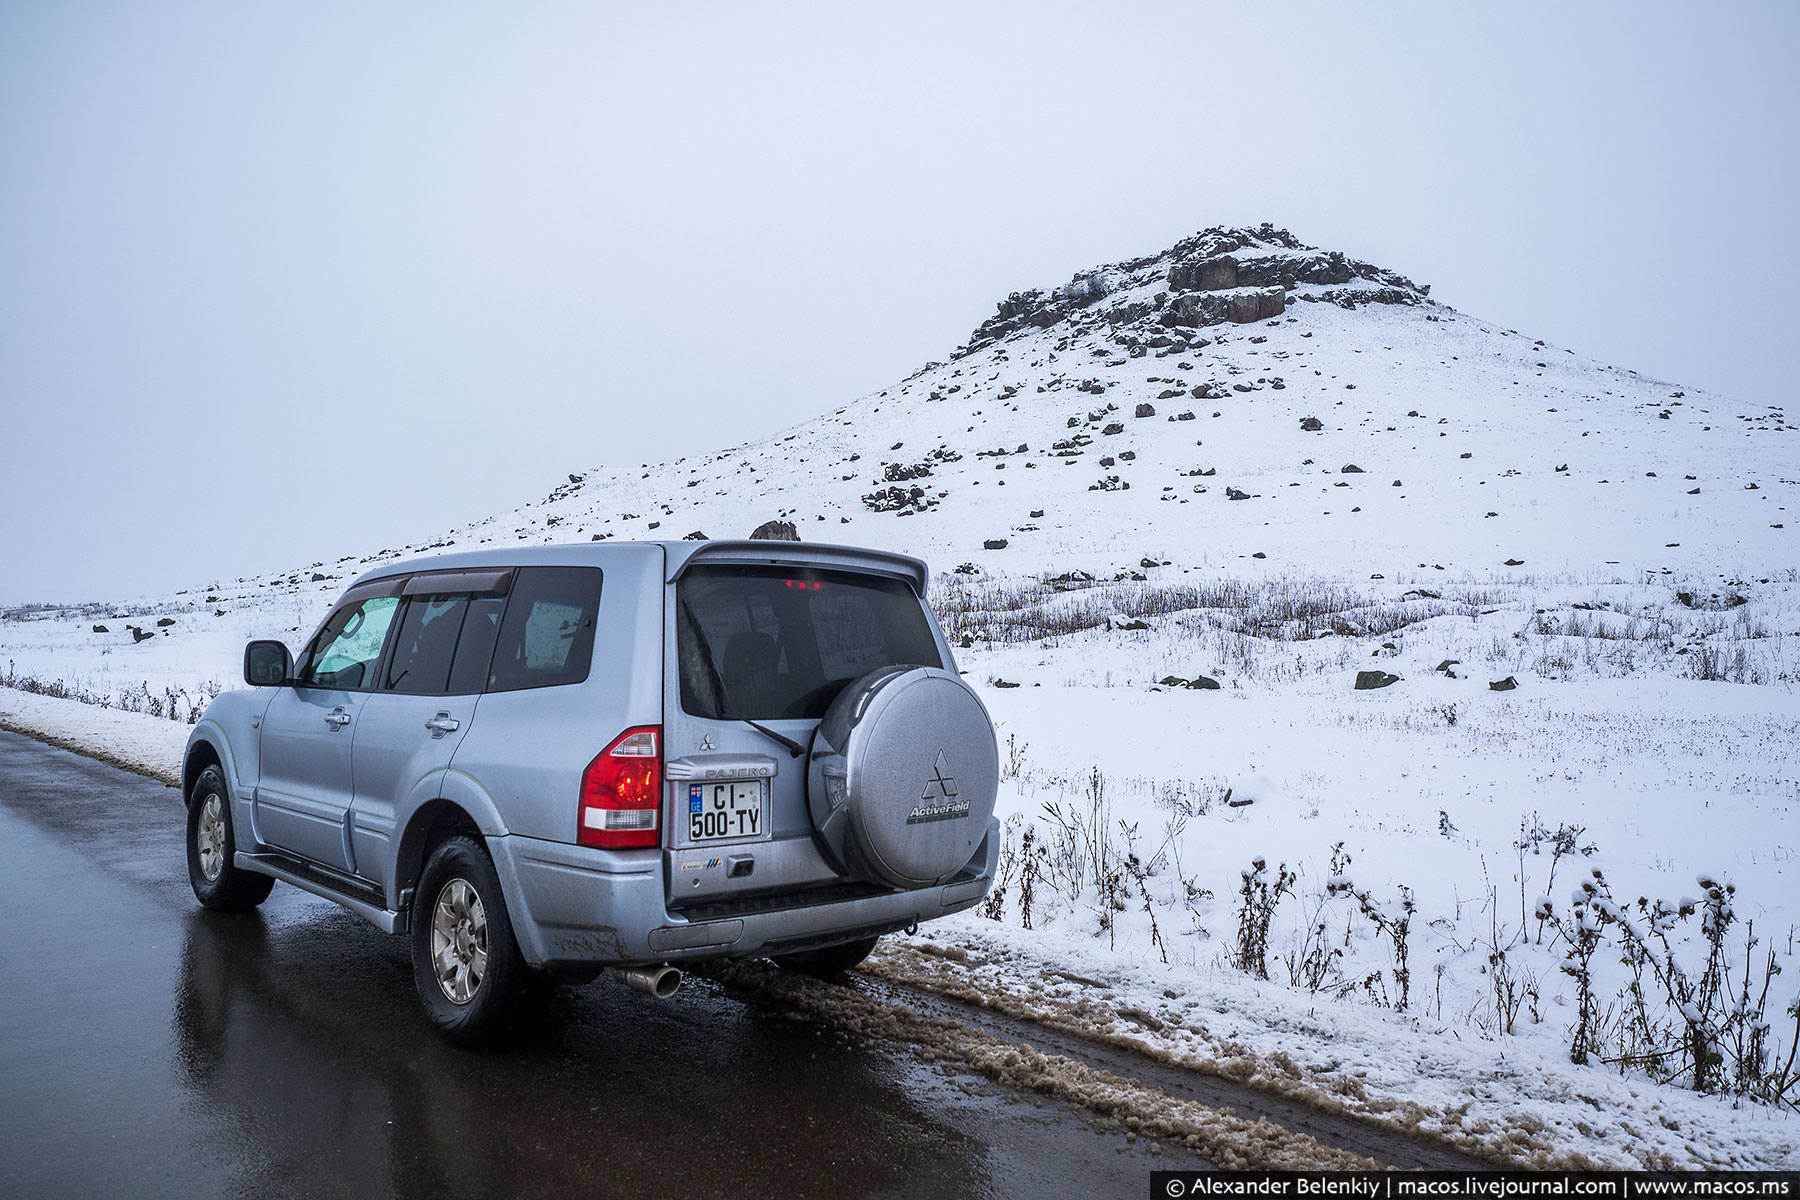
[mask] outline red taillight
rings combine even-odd
[[[784,581],[784,586],[789,589],[806,590],[823,590],[824,585],[823,581],[796,579],[789,579]]]
[[[578,817],[578,842],[583,845],[601,848],[653,847],[657,845],[662,777],[659,726],[629,728],[608,745],[588,766],[583,774]]]

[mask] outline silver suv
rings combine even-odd
[[[875,550],[761,541],[596,544],[483,551],[384,565],[354,581],[295,660],[280,641],[252,641],[243,654],[246,689],[218,696],[195,727],[184,760],[189,879],[202,906],[229,911],[260,904],[277,879],[337,902],[388,932],[410,936],[416,986],[430,1020],[452,1040],[478,1044],[508,1026],[520,1001],[558,981],[586,982],[605,970],[661,998],[680,986],[679,962],[763,954],[793,969],[830,975],[860,963],[882,934],[976,905],[990,887],[998,849],[996,740],[983,704],[957,674],[949,647],[924,600],[927,572],[919,560]]]

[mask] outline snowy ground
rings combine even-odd
[[[0,688],[0,728],[25,734],[179,786],[181,757],[189,731],[186,725],[131,712],[101,708],[73,701]]]
[[[1740,402],[1622,371],[1435,304],[1291,303],[1275,321],[1183,331],[1167,346],[1142,315],[1171,267],[1165,256],[1103,270],[1105,296],[1046,328],[1028,327],[797,428],[702,459],[590,470],[517,510],[403,549],[745,532],[762,519],[791,518],[804,538],[902,548],[932,561],[934,602],[1001,731],[1009,876],[989,919],[966,915],[947,936],[974,955],[993,994],[1044,991],[1007,962],[1080,962],[1083,977],[1143,979],[1148,999],[1216,1014],[1205,1027],[1268,1058],[1285,1047],[1310,1073],[1345,1045],[1338,1071],[1398,1103],[1470,1104],[1468,1120],[1528,1131],[1520,1153],[1695,1163],[1795,1162],[1795,1120],[1648,1083],[1681,1013],[1653,988],[1634,1033],[1617,916],[1649,927],[1635,900],[1707,900],[1701,877],[1733,885],[1719,1001],[1740,1036],[1744,968],[1767,1026],[1761,1060],[1779,1067],[1795,1040],[1800,904],[1800,561],[1791,520],[1798,432],[1778,404]],[[257,579],[215,580],[171,597],[0,612],[0,719],[168,771],[192,713],[237,676],[242,643],[255,636],[301,641],[346,582],[392,548]],[[1603,925],[1591,966],[1599,1029],[1588,1067],[1567,1064],[1578,999],[1559,920]],[[1262,962],[1273,982],[1246,978],[1239,940],[1242,872],[1261,856],[1251,889],[1295,876],[1270,913]],[[1705,976],[1704,907],[1669,924],[1669,948],[1643,970]],[[1404,917],[1402,887],[1411,895],[1406,1013],[1388,922]],[[1598,867],[1618,908],[1571,904]],[[869,500],[891,486],[921,489],[905,509],[878,512]],[[1359,670],[1402,677],[1381,690],[1353,690]],[[1112,1003],[1077,983],[1056,1004]],[[1769,955],[1787,971],[1760,990]]]
[[[866,968],[880,978],[926,988],[1083,1037],[1095,1038],[1451,1145],[1512,1166],[1569,1169],[1743,1168],[1800,1165],[1800,1118],[1761,1106],[1735,1108],[1710,1097],[1572,1066],[1563,1057],[1525,1041],[1496,1044],[1469,1038],[1454,1025],[1328,1001],[1233,973],[1128,962],[1080,937],[1022,933],[964,914],[888,948]]]
[[[1563,947],[1535,914],[1542,895],[1559,903],[1598,868],[1621,900],[1699,896],[1702,873],[1734,883],[1736,914],[1792,967],[1800,855],[1800,702],[1791,690],[1659,678],[1552,680],[1521,674],[1516,691],[1491,692],[1486,676],[1453,680],[1422,667],[1386,690],[1354,692],[1349,671],[1326,672],[1291,683],[1195,691],[1081,684],[1079,666],[1040,655],[1036,672],[1004,666],[1007,679],[1049,676],[1043,686],[989,693],[1005,742],[1019,748],[1020,770],[1004,789],[1002,809],[1056,858],[1058,835],[1089,846],[1095,823],[1111,829],[1114,855],[1135,853],[1148,869],[1142,888],[1127,873],[1121,910],[1105,922],[1092,867],[1072,886],[1067,869],[1037,888],[1035,927],[1068,929],[1139,958],[1220,967],[1233,960],[1241,871],[1257,859],[1295,871],[1294,896],[1277,905],[1269,936],[1269,973],[1293,981],[1314,927],[1330,952],[1344,952],[1312,986],[1397,1003],[1390,952],[1352,896],[1326,894],[1333,876],[1393,907],[1405,885],[1418,905],[1411,932],[1411,1008],[1488,1037],[1508,1024],[1495,993],[1490,957],[1503,949],[1522,1000],[1510,1034],[1567,1047],[1570,982],[1558,971]],[[1771,1014],[1789,1045],[1793,1029],[1782,1013],[1796,989],[1778,980]],[[1015,881],[1001,920],[1019,925],[1022,905]],[[1623,983],[1608,954],[1598,966],[1609,994]],[[1575,852],[1557,856],[1554,835],[1560,828]],[[1092,820],[1097,767],[1103,817]],[[1087,675],[1104,678],[1106,658],[1094,658]],[[1332,869],[1332,849],[1340,845],[1348,864]]]

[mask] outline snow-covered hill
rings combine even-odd
[[[1637,579],[1642,572],[1752,573],[1800,558],[1786,510],[1800,485],[1800,429],[1777,403],[1737,401],[1595,362],[1529,334],[1495,327],[1431,300],[1426,289],[1391,271],[1310,247],[1270,226],[1207,230],[1162,253],[1081,272],[1059,288],[1013,293],[949,358],[818,418],[728,451],[654,464],[592,466],[515,510],[399,548],[351,547],[339,561],[257,579],[210,581],[204,590],[231,604],[281,591],[327,591],[378,559],[455,546],[745,534],[764,519],[793,520],[803,538],[891,547],[926,556],[941,571],[967,561],[986,571],[1029,573],[1080,568],[1102,576],[1141,569],[1145,558],[1182,570],[1325,574],[1350,578],[1428,571],[1448,577]]]
[[[808,540],[839,540],[909,549],[944,569],[966,560],[999,571],[1134,569],[1146,557],[1198,570],[1259,561],[1263,570],[1367,575],[1417,569],[1476,575],[1559,572],[1630,578],[1639,570],[1736,569],[1800,556],[1783,514],[1800,476],[1800,431],[1777,406],[1734,401],[1593,362],[1527,334],[1499,329],[1434,302],[1403,276],[1311,248],[1269,228],[1204,232],[1163,254],[1084,272],[1050,292],[1014,293],[956,354],[828,415],[731,451],[661,464],[590,469],[536,502],[449,535],[448,543],[729,535],[763,519],[790,518]]]

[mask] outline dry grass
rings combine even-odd
[[[1322,636],[1381,636],[1441,615],[1477,615],[1479,602],[1450,593],[1397,601],[1372,590],[1317,578],[1285,577],[1270,580],[1218,579],[1195,581],[1083,581],[1049,577],[1009,577],[946,575],[934,589],[933,604],[949,636],[960,645],[999,645],[1048,640],[1106,626],[1114,617],[1135,620],[1191,613],[1222,631],[1266,640],[1303,641]]]

